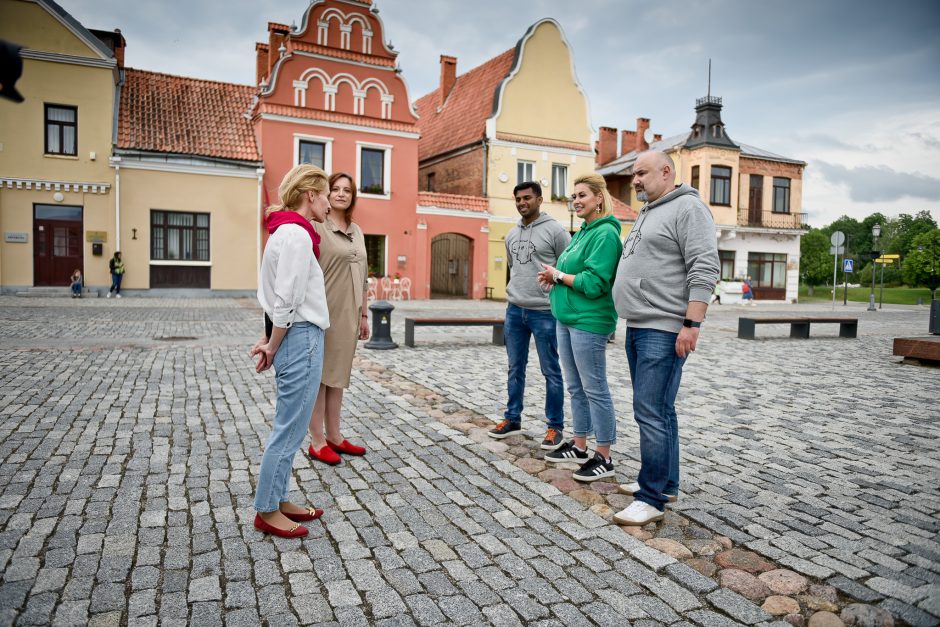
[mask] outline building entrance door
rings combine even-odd
[[[69,277],[76,268],[81,269],[84,275],[82,237],[83,227],[82,214],[83,208],[79,206],[47,205],[35,204],[34,211],[33,241],[34,245],[34,286],[66,286],[70,284]]]
[[[469,284],[471,247],[469,238],[455,233],[446,233],[433,238],[431,244],[431,288],[432,296],[454,296],[467,297],[469,293],[468,284]]]

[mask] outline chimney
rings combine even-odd
[[[658,142],[662,140],[662,134],[654,134],[653,136],[653,140],[654,142]]]
[[[267,76],[268,62],[268,52],[269,48],[268,44],[258,42],[256,45],[256,85],[260,85],[263,79]]]
[[[621,130],[621,144],[620,155],[633,151],[636,145],[636,132],[628,130]]]
[[[122,34],[120,29],[114,29],[116,37],[114,52],[118,67],[123,69],[125,61],[125,55],[126,41]]]
[[[286,46],[286,40],[288,35],[289,29],[283,25],[269,22],[269,41],[267,75],[269,75],[274,65],[280,57],[279,49],[282,45]]]
[[[598,139],[596,143],[596,155],[595,159],[597,165],[602,165],[614,160],[617,156],[617,128],[601,126],[599,130]]]
[[[637,118],[636,123],[636,133],[635,148],[638,153],[649,149],[649,145],[645,139],[645,134],[650,126],[650,119],[646,118]]]
[[[457,58],[452,56],[440,55],[440,99],[439,106],[443,107],[444,103],[455,85],[456,79]]]

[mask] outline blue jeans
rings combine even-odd
[[[298,321],[291,326],[276,353],[273,362],[277,395],[275,415],[262,460],[257,485],[254,507],[259,512],[271,512],[279,509],[279,504],[288,500],[289,484],[293,458],[303,443],[319,388],[323,363],[324,331],[317,326],[305,321]]]
[[[80,295],[82,287],[81,282],[73,282],[71,285],[71,291],[72,295]]]
[[[118,294],[120,294],[121,283],[123,278],[123,274],[112,274],[112,284],[108,292],[115,292]]]
[[[544,408],[547,426],[562,431],[564,424],[563,406],[564,402],[564,384],[559,363],[557,337],[555,327],[556,322],[551,312],[527,309],[509,303],[506,312],[504,330],[505,345],[508,357],[508,403],[504,417],[512,423],[520,424],[523,405],[530,341],[530,337],[534,336],[541,370],[546,382],[546,395]]]
[[[606,348],[608,335],[588,332],[573,328],[558,322],[556,328],[560,356],[571,401],[572,429],[575,436],[585,437],[593,432],[598,446],[607,446],[616,443],[616,418],[606,376]]]
[[[628,328],[625,347],[632,381],[634,416],[639,428],[640,440],[641,467],[638,479],[640,490],[633,497],[662,511],[667,500],[663,495],[677,495],[679,486],[679,450],[678,425],[675,403],[685,359],[676,354],[675,345],[678,334],[654,329]]]

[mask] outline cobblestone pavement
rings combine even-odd
[[[249,300],[208,299],[91,301],[2,297],[0,312],[0,625],[307,624],[530,624],[534,625],[769,624],[783,615],[739,584],[744,562],[726,564],[714,579],[677,550],[650,524],[651,541],[609,523],[604,509],[531,473],[506,444],[479,437],[486,423],[499,418],[505,398],[505,351],[488,343],[488,329],[419,328],[416,349],[361,351],[344,418],[347,437],[365,442],[371,453],[333,468],[296,457],[293,495],[328,510],[305,540],[272,540],[251,528],[253,483],[273,408],[273,377],[255,375],[245,352],[260,328],[257,306]],[[860,318],[859,339],[839,340],[835,327],[815,329],[809,341],[790,341],[784,328],[759,327],[756,342],[735,339],[737,314],[781,310],[763,305],[757,308],[713,307],[699,349],[687,365],[679,398],[683,491],[668,520],[719,538],[727,560],[745,552],[774,564],[761,578],[775,592],[787,594],[770,573],[803,574],[809,583],[834,592],[833,607],[808,607],[805,598],[787,620],[818,625],[849,623],[874,624],[891,612],[896,620],[924,626],[940,622],[940,448],[937,395],[940,369],[903,365],[890,355],[892,337],[926,333],[926,308],[895,307],[868,314],[862,306],[836,307]],[[619,441],[614,449],[619,481],[634,479],[638,458],[621,330],[607,357],[618,416]],[[401,343],[405,314],[491,315],[503,310],[499,302],[425,301],[397,304],[392,335]],[[539,438],[540,375],[530,363],[526,429]],[[800,305],[784,311],[829,313],[829,307]]]

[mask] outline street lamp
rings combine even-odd
[[[567,199],[567,206],[570,216],[570,225],[569,232],[572,236],[574,233],[574,219],[576,211],[574,207],[572,199]]]
[[[872,264],[871,268],[872,272],[872,281],[868,311],[877,311],[875,304],[875,271],[876,259],[880,257],[879,242],[878,243],[881,231],[881,225],[876,223],[872,228],[873,243],[872,248]]]

